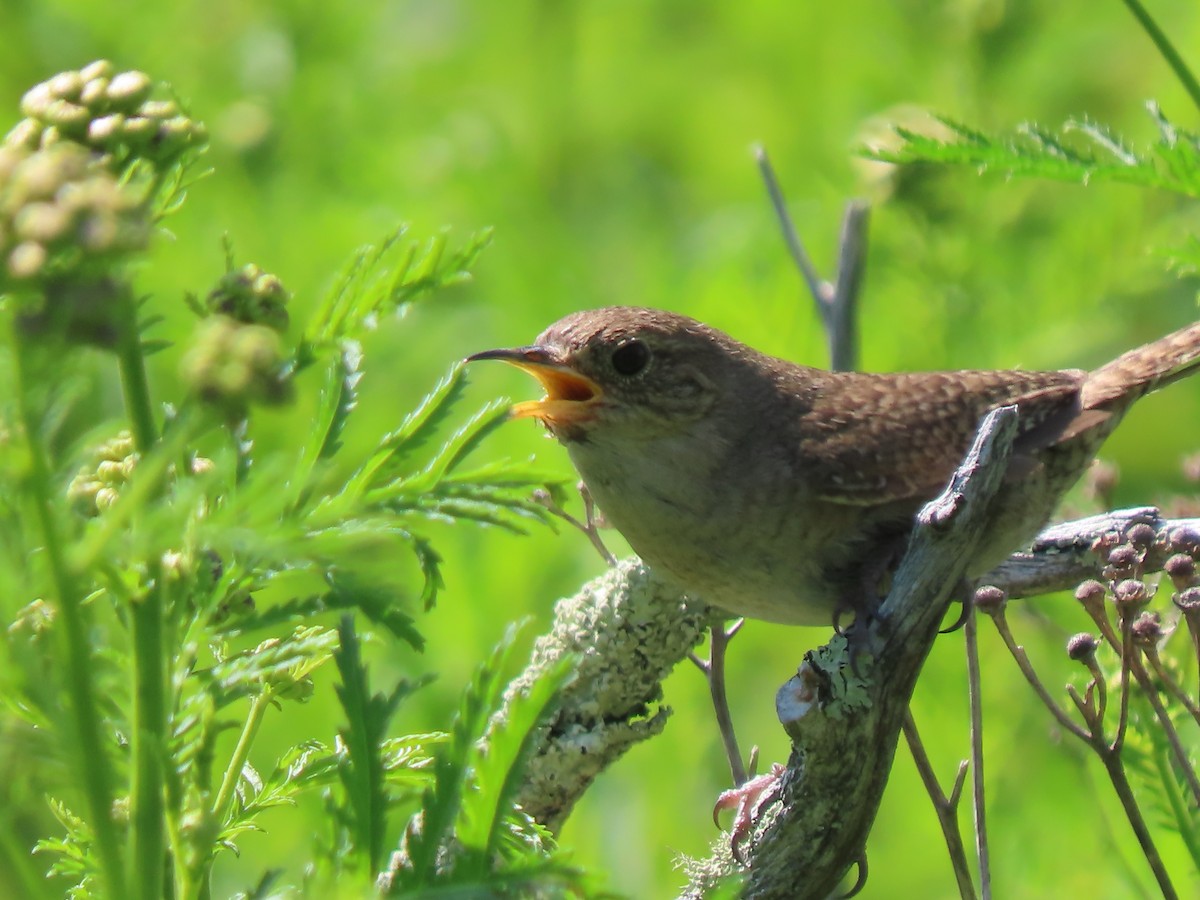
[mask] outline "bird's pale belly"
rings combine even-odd
[[[823,515],[804,514],[795,503],[781,503],[777,495],[770,504],[745,493],[696,503],[696,492],[676,492],[669,489],[679,481],[678,472],[651,480],[634,477],[610,479],[591,472],[587,452],[571,454],[601,511],[647,564],[678,583],[684,591],[734,614],[783,624],[829,626],[836,608],[846,599],[828,573],[831,560],[844,563],[852,552],[845,535],[855,533],[862,509],[821,503]],[[606,474],[614,470],[609,464],[601,469]]]

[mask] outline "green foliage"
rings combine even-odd
[[[629,301],[687,312],[771,353],[820,366],[826,359],[820,328],[790,266],[746,148],[759,141],[772,153],[800,233],[828,275],[846,197],[876,195],[873,177],[846,149],[914,101],[994,134],[1008,123],[1090,117],[1150,151],[1143,100],[1156,96],[1175,123],[1196,131],[1185,97],[1122,3],[1001,3],[677,4],[416,3],[284,4],[245,0],[215,24],[210,4],[139,4],[126,16],[85,0],[0,4],[6,63],[0,72],[0,105],[11,111],[32,82],[103,53],[173,81],[182,107],[209,121],[212,148],[178,179],[188,201],[134,263],[146,326],[154,400],[181,401],[172,373],[193,323],[179,296],[204,296],[220,275],[220,234],[233,234],[240,264],[253,260],[281,274],[292,291],[289,353],[353,247],[405,220],[421,248],[442,222],[500,225],[471,282],[361,337],[365,358],[336,466],[354,469],[447,370],[451,358],[527,340],[571,310]],[[975,178],[965,169],[908,169],[918,187],[875,204],[863,305],[863,364],[873,369],[1090,366],[1193,317],[1193,285],[1166,274],[1154,248],[1186,242],[1189,207],[1160,192]],[[412,620],[428,650],[419,658],[366,616],[357,619],[373,674],[443,672],[396,714],[398,731],[445,729],[463,681],[515,618],[548,616],[549,599],[570,593],[600,565],[586,541],[536,528],[527,539],[430,522],[426,536],[445,561],[446,589],[433,616],[417,615],[421,579],[392,542],[357,557],[367,574],[341,591],[307,570],[261,571],[230,561],[226,634],[235,653],[306,623],[332,626],[370,582],[374,607]],[[1071,896],[1142,896],[1135,873],[1124,881],[1105,818],[1089,814],[1096,786],[1048,734],[1018,672],[984,640],[988,734],[1005,749],[988,757],[996,892],[1018,894],[1040,884]],[[70,784],[49,737],[62,731],[25,693],[59,691],[63,674],[55,631],[31,632],[56,604],[34,602],[26,571],[47,561],[27,554],[27,493],[9,473],[25,471],[26,444],[5,434],[0,437],[0,632],[15,622],[20,638],[0,637],[0,895],[62,896],[64,880],[43,878],[49,857],[28,855],[38,836],[64,833],[43,799],[48,791],[88,818],[87,798],[52,786]],[[592,789],[565,832],[580,865],[611,868],[613,884],[631,897],[671,897],[682,879],[668,847],[701,854],[715,835],[705,806],[728,782],[702,680],[683,670],[665,687],[675,713],[666,732]],[[955,891],[927,799],[900,757],[869,846],[872,893],[947,897]],[[1139,506],[1185,485],[1176,462],[1200,442],[1198,394],[1184,384],[1141,405],[1104,451],[1122,471],[1114,502]],[[307,787],[292,806],[262,813],[259,827],[213,865],[212,895],[295,896],[310,837],[330,821]],[[129,423],[113,420],[122,392],[107,357],[62,352],[41,409],[64,485],[87,453]],[[787,755],[768,697],[804,649],[829,635],[748,622],[729,658],[729,688],[741,735],[771,759]],[[913,705],[939,771],[952,772],[963,750],[961,645],[939,640]],[[289,491],[289,462],[263,473],[284,446],[290,459],[316,430],[317,387],[299,383],[293,406],[260,416],[242,436],[257,443],[245,490]],[[250,758],[267,780],[276,760],[309,736],[331,748],[340,710],[325,665],[309,702],[272,707]],[[527,422],[491,433],[479,459],[538,456],[559,477],[569,472],[566,456]],[[1060,657],[1063,635],[1080,627],[1058,599],[1037,604],[1038,626],[1022,637],[1035,661]],[[445,434],[500,388],[532,396],[518,372],[475,372]],[[96,545],[123,547],[127,524],[159,505],[124,492],[125,511],[95,521]],[[1195,45],[1200,5],[1149,3],[1184,49]],[[227,706],[213,764],[218,782],[248,710]],[[225,442],[178,440],[178,452],[153,454],[155,466],[178,465],[186,449],[227,465]],[[125,666],[125,641],[94,594],[103,637],[114,645],[94,666]],[[0,353],[4,424],[14,417],[12,361]],[[172,494],[200,502],[204,494],[186,478]],[[299,378],[320,381],[337,347]],[[226,520],[252,546],[251,529],[231,515]],[[103,687],[128,681],[123,667]],[[184,196],[164,189],[155,204]]]
[[[552,885],[579,895],[588,892],[582,873],[559,858],[536,851],[552,843],[549,835],[536,823],[514,810],[513,802],[524,763],[533,747],[537,727],[552,712],[554,697],[575,668],[570,658],[549,669],[526,693],[509,698],[503,719],[494,720],[490,712],[499,706],[504,685],[502,676],[510,657],[515,631],[511,627],[505,639],[479,668],[463,696],[447,741],[434,756],[434,777],[424,793],[419,813],[406,833],[406,841],[389,874],[387,893],[395,895],[417,894],[436,885],[452,886],[464,895],[490,896],[498,888],[518,893]]]
[[[1200,809],[1191,801],[1192,789],[1172,751],[1166,734],[1155,719],[1149,706],[1143,699],[1136,706],[1123,750],[1123,759],[1136,777],[1139,792],[1156,825],[1163,830],[1178,835],[1196,869],[1200,871]],[[1185,707],[1172,703],[1169,707],[1172,721],[1178,732],[1185,733],[1194,723]],[[1169,704],[1171,699],[1164,694],[1159,697]]]
[[[458,363],[393,431],[376,435],[372,451],[347,441],[366,367],[363,339],[380,321],[462,282],[489,238],[486,230],[452,251],[445,231],[426,243],[406,238],[403,228],[375,247],[361,249],[289,345],[290,291],[252,263],[235,270],[229,250],[226,274],[203,302],[183,290],[198,321],[181,364],[183,392],[149,378],[147,352],[177,353],[186,340],[148,336],[166,321],[157,297],[134,299],[136,241],[69,271],[65,264],[24,265],[39,255],[22,244],[0,246],[16,262],[0,270],[1,362],[13,387],[0,409],[0,521],[3,591],[16,600],[0,650],[4,730],[37,729],[53,763],[45,783],[59,831],[36,845],[51,877],[73,897],[160,897],[207,897],[222,849],[237,850],[272,810],[324,798],[331,835],[306,849],[312,878],[368,891],[398,841],[388,813],[423,807],[438,847],[457,838],[474,855],[455,880],[484,884],[493,873],[514,886],[581,884],[578,873],[558,860],[547,835],[517,843],[510,835],[532,833],[513,809],[513,787],[538,725],[568,671],[565,666],[517,701],[487,754],[474,744],[499,706],[507,640],[467,694],[468,717],[451,733],[394,734],[400,704],[432,676],[402,679],[386,694],[371,693],[355,616],[417,650],[424,645],[414,614],[431,606],[443,579],[429,524],[484,521],[517,532],[547,513],[527,497],[546,480],[531,467],[502,462],[467,468],[468,456],[506,414],[498,402],[460,419],[464,372]],[[203,125],[174,116],[175,105],[146,99],[152,86],[140,72],[111,77],[115,89],[136,87],[137,115],[155,113],[163,125],[142,125],[109,106],[110,65],[95,64],[34,89],[25,122],[1,149],[13,165],[0,166],[4,214],[21,223],[41,200],[34,175],[105,201],[79,213],[93,230],[110,208],[150,221],[181,206],[187,174],[198,162]],[[265,764],[252,762],[270,719],[287,716],[322,690],[318,677],[333,659],[344,722],[330,746],[315,732]],[[122,380],[125,421],[100,420],[87,406],[76,374],[86,345],[109,351]],[[296,445],[263,450],[256,439],[267,406],[279,417],[308,418]],[[275,896],[299,873],[293,858],[264,859],[257,884],[243,896]],[[88,114],[121,131],[99,148],[88,143],[98,130],[75,122]],[[52,234],[54,252],[70,262],[82,232]],[[413,886],[429,887],[447,879],[426,854]],[[405,547],[415,560],[417,588],[395,557]],[[171,132],[145,142],[141,133],[156,126]],[[68,422],[85,440],[59,440]]]
[[[1058,131],[1034,124],[1021,125],[1012,135],[990,136],[945,117],[934,117],[946,134],[931,135],[897,127],[896,133],[902,141],[897,148],[866,151],[871,158],[899,164],[924,163],[966,165],[1010,176],[1038,177],[1083,184],[1111,181],[1164,190],[1194,198],[1200,195],[1200,137],[1171,123],[1153,101],[1146,105],[1158,131],[1158,140],[1149,147],[1140,150],[1105,126],[1087,119],[1068,120]]]

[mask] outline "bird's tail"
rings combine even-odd
[[[1200,322],[1196,322],[1160,339],[1127,352],[1111,362],[1091,372],[1084,383],[1081,401],[1083,410],[1099,410],[1112,409],[1119,413],[1142,396],[1194,373],[1200,368]]]

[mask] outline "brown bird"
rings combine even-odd
[[[1200,322],[1137,349],[1091,372],[957,371],[886,374],[833,373],[771,357],[691,318],[649,308],[613,307],[571,314],[548,327],[531,346],[487,351],[469,358],[505,360],[533,374],[547,391],[544,399],[515,405],[511,416],[539,418],[564,447],[602,512],[646,562],[704,600],[736,614],[788,624],[828,624],[841,610],[867,610],[882,576],[898,557],[918,509],[942,489],[971,442],[982,415],[998,405],[1017,404],[1020,430],[989,536],[969,567],[969,576],[982,575],[1035,536],[1133,401],[1200,368]]]

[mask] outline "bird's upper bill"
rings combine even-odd
[[[533,346],[485,351],[468,357],[467,362],[490,359],[501,360],[517,367],[536,377],[547,393],[542,400],[524,402],[514,405],[510,413],[511,418],[535,417],[550,425],[572,425],[590,419],[602,394],[600,386],[593,380],[579,373],[542,347]]]

